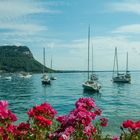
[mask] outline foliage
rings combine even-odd
[[[104,136],[102,132],[102,128],[107,126],[108,122],[108,118],[101,117],[102,111],[101,109],[96,106],[95,102],[92,98],[84,97],[85,98],[81,98],[75,103],[75,107],[69,114],[65,115],[61,115],[56,117],[57,112],[49,103],[45,102],[39,105],[35,105],[35,106],[28,110],[27,115],[28,113],[29,118],[26,122],[22,122],[18,125],[14,125],[14,123],[17,119],[16,115],[12,113],[12,111],[8,109],[8,102],[6,101],[1,100],[0,103],[0,140],[140,140],[140,121],[135,122],[131,120],[124,121],[121,126],[122,132],[120,137],[116,136],[112,137],[108,135]],[[129,130],[124,130],[127,129]]]

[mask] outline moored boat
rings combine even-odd
[[[126,73],[119,73],[118,66],[118,59],[117,52],[117,48],[115,48],[114,63],[113,69],[113,73],[112,78],[113,82],[118,83],[130,83],[131,81],[131,76],[128,70],[128,52],[127,55],[126,69]],[[115,65],[117,68],[116,73],[116,77],[115,74]]]
[[[47,73],[45,73],[45,48],[43,48],[43,62],[44,60],[43,70],[42,83],[44,85],[50,85],[51,83],[51,81]]]
[[[21,72],[20,74],[19,72],[19,77],[22,78],[31,78],[33,76],[28,72]]]
[[[96,81],[95,80],[91,80],[89,74],[89,56],[90,42],[90,27],[89,25],[88,34],[88,76],[87,81],[85,81],[82,85],[84,90],[89,91],[95,92],[99,92],[100,88],[101,90],[101,85]]]

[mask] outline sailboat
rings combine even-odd
[[[131,75],[129,70],[128,69],[128,53],[127,51],[126,64],[126,73],[125,77],[129,78],[131,82]]]
[[[32,75],[28,72],[20,72],[19,75],[20,78],[26,78],[24,79],[28,78],[27,79],[32,77]]]
[[[4,74],[3,79],[10,81],[12,80],[12,76],[8,74]]]
[[[127,55],[126,69],[126,73],[119,73],[118,66],[118,59],[117,52],[117,48],[115,48],[114,62],[113,71],[113,75],[112,76],[113,82],[118,83],[130,83],[131,79],[131,76],[128,70],[128,52]],[[115,74],[115,63],[117,68],[116,75],[115,77]]]
[[[98,78],[96,74],[94,73],[93,72],[93,44],[92,46],[92,72],[90,76],[90,79],[94,81],[94,80],[98,80]]]
[[[21,78],[28,79],[32,77],[32,75],[29,71],[29,62],[24,63],[26,64],[26,71],[22,71],[17,75]]]
[[[50,80],[56,80],[57,78],[52,75],[52,71],[51,73]],[[52,56],[51,58],[51,71],[52,69]]]
[[[44,60],[43,70],[42,83],[44,85],[50,85],[51,83],[50,79],[47,73],[45,73],[45,48],[43,48],[43,62]]]
[[[98,81],[91,80],[89,74],[89,56],[90,42],[90,27],[89,25],[88,34],[88,77],[87,81],[85,81],[82,85],[84,89],[84,90],[96,92],[100,92],[99,91],[101,87],[102,86],[98,83],[96,82]]]

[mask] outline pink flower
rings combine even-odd
[[[2,100],[0,100],[0,109],[4,109],[3,110],[8,108],[8,101]]]
[[[90,112],[90,115],[93,120],[95,119],[96,115],[94,112]]]
[[[45,102],[46,103],[40,104],[42,105],[37,105],[34,107],[30,109],[29,110],[27,113],[29,116],[30,117],[32,118],[33,116],[33,118],[40,115],[43,116],[48,117],[46,118],[50,119],[54,118],[55,114],[57,114],[57,111],[54,109],[53,108],[50,104]]]
[[[124,128],[131,128],[132,130],[139,129],[140,127],[140,121],[135,122],[131,120],[128,120],[124,121],[122,125],[123,125]]]
[[[16,128],[16,126],[12,124],[11,124],[7,127],[7,131],[13,133],[14,133],[14,132]]]
[[[8,110],[8,114],[9,118],[12,122],[17,121],[17,118],[15,114],[13,114],[11,110]]]
[[[8,102],[7,101],[1,100],[0,103],[0,116],[3,120],[4,119],[8,117],[8,108],[7,110],[8,106]]]
[[[0,126],[0,134],[3,134],[4,132],[5,131],[3,126]]]
[[[45,126],[48,125],[52,125],[52,121],[49,119],[44,118],[46,117],[40,116],[35,117],[37,118],[37,120],[41,121],[39,123]]]
[[[112,140],[119,140],[119,137],[117,136],[113,136]]]
[[[71,126],[70,126],[65,129],[65,133],[67,136],[71,136],[69,135],[73,133],[75,129]]]
[[[7,110],[3,109],[5,110],[1,109],[0,110],[0,116],[3,120],[4,119],[8,118],[8,110],[6,109]]]
[[[130,128],[134,130],[137,129],[137,126],[135,122],[133,122],[130,127]]]
[[[66,115],[61,115],[56,118],[56,119],[59,123],[63,123],[64,120],[65,122]]]
[[[22,122],[18,125],[17,129],[22,131],[25,130],[29,130],[30,128],[30,124],[25,122]]]
[[[100,108],[96,107],[96,109],[94,113],[99,116],[102,114],[102,110]]]
[[[75,104],[76,108],[81,107],[87,109],[89,111],[96,107],[95,101],[91,98],[87,97],[83,97],[79,99]]]
[[[140,128],[140,120],[136,122],[137,129],[138,128]]]
[[[27,113],[29,116],[29,117],[33,117],[34,115],[34,109],[32,108],[30,109],[29,109]]]
[[[86,134],[89,138],[90,137],[94,134],[96,133],[96,128],[91,124],[87,126],[86,126],[83,131],[85,135]]]
[[[124,128],[129,128],[130,126],[130,129],[133,123],[133,121],[131,120],[127,120],[122,123],[124,124],[122,124]]]
[[[106,118],[101,118],[100,121],[101,126],[105,127],[105,125],[106,127],[108,123],[108,119]]]

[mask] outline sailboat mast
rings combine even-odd
[[[117,46],[115,49],[116,56],[116,60],[117,72],[117,76],[118,74],[118,61],[117,50]]]
[[[50,69],[51,67],[51,73],[50,71],[51,74],[51,78],[52,76],[52,55],[51,57],[51,64]]]
[[[88,33],[88,81],[89,79],[89,55],[90,43],[90,26],[89,24]]]
[[[127,51],[126,62],[126,74],[128,71],[128,53]]]
[[[51,70],[52,68],[52,55],[51,57]]]
[[[43,48],[43,74],[45,71],[45,48]]]
[[[114,77],[115,64],[116,58],[116,48],[115,48],[114,61],[113,68],[113,72],[112,77]]]
[[[92,75],[93,73],[93,43],[92,45]]]

